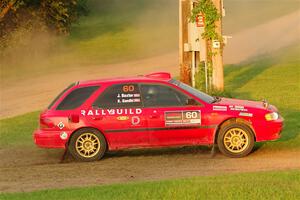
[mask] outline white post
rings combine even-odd
[[[196,64],[195,51],[192,51],[192,60],[191,73],[192,87],[195,87],[195,76]]]
[[[208,93],[208,73],[207,62],[204,62],[205,68],[205,85],[206,93]]]

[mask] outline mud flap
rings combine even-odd
[[[67,159],[68,155],[68,146],[66,145],[63,155],[62,155],[59,163],[65,163],[63,162]]]
[[[211,150],[210,157],[213,158],[215,157],[216,153],[216,146],[217,145],[213,144]]]

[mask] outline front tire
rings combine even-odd
[[[251,129],[246,125],[245,124],[237,123],[232,123],[224,126],[220,129],[217,141],[218,146],[220,151],[225,155],[229,157],[236,158],[238,158],[246,156],[253,150],[254,144],[254,136]]]
[[[90,128],[83,128],[73,133],[68,146],[69,151],[73,157],[77,160],[86,162],[99,160],[104,156],[107,146],[106,141],[104,137],[98,130]]]

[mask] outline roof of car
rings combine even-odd
[[[146,81],[144,82],[154,81],[158,82],[161,81],[166,82],[170,80],[171,80],[171,74],[167,72],[155,72],[157,73],[153,73],[145,75],[140,75],[132,77],[124,77],[110,78],[94,80],[83,81],[79,81],[77,85],[81,85],[79,86],[86,85],[95,85],[105,83],[116,83],[121,82],[119,83],[130,82],[139,82]]]

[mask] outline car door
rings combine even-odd
[[[99,96],[93,104],[92,110],[94,115],[90,118],[104,133],[109,143],[111,149],[130,148],[130,147],[149,146],[149,136],[146,129],[147,125],[147,121],[144,115],[143,110],[141,104],[141,97],[139,88],[137,84],[126,83],[124,84],[116,84],[109,87],[101,94]]]
[[[196,103],[196,105],[187,105],[188,100],[190,97],[174,88],[164,84],[141,84],[140,86],[144,108],[144,112],[147,117],[147,122],[151,146],[157,146],[193,144],[200,144],[205,143],[206,132],[202,128],[203,105]]]

